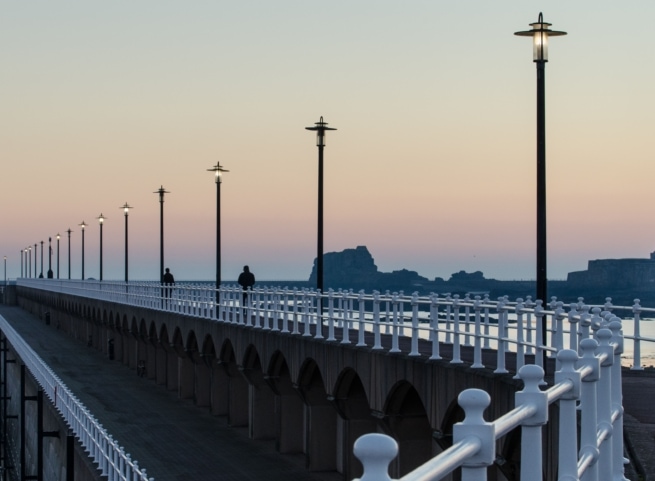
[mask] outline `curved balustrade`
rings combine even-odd
[[[453,446],[401,478],[402,481],[440,480],[461,467],[461,481],[481,481],[487,479],[487,468],[497,461],[496,441],[517,427],[521,426],[521,468],[520,479],[534,480],[543,478],[542,430],[548,421],[548,406],[556,401],[559,405],[558,480],[597,479],[624,480],[623,431],[620,356],[623,350],[623,341],[620,319],[614,316],[601,321],[593,337],[582,340],[579,353],[575,350],[563,349],[556,355],[560,366],[555,376],[555,385],[544,391],[540,390],[544,374],[543,369],[536,365],[524,365],[518,373],[524,384],[523,390],[515,394],[515,409],[492,422],[484,421],[483,412],[491,402],[487,392],[476,389],[468,389],[459,394],[458,401],[465,413],[465,420],[453,426]],[[398,445],[391,437],[376,433],[362,436],[355,442],[354,452],[363,464],[364,472],[361,481],[390,481],[388,466],[398,453]],[[580,442],[578,443],[577,423],[578,401],[584,408],[580,409]]]
[[[224,286],[217,292],[213,285],[182,283],[172,286],[163,286],[155,282],[129,282],[34,279],[18,279],[18,285],[204,318],[220,322],[227,322],[343,343],[417,356],[427,355],[431,359],[441,359],[441,345],[449,345],[452,363],[462,363],[462,348],[473,349],[471,368],[483,368],[483,349],[496,350],[495,373],[506,373],[509,352],[515,359],[515,372],[526,363],[526,356],[533,356],[534,363],[543,367],[543,356],[553,357],[564,348],[575,348],[581,339],[591,337],[603,320],[610,316],[620,314],[633,320],[634,332],[624,336],[631,343],[633,356],[632,369],[642,370],[642,348],[646,342],[651,351],[655,351],[655,338],[641,336],[642,316],[655,316],[655,310],[642,307],[637,299],[633,306],[613,306],[609,297],[603,306],[587,306],[581,297],[577,302],[566,304],[553,297],[547,307],[529,297],[511,302],[506,296],[493,301],[486,296],[432,295],[428,296],[406,295],[402,292],[370,293],[339,290],[319,294],[316,290],[262,287],[249,292],[246,305],[242,305],[242,289],[236,285]],[[541,339],[545,323],[548,336],[546,340]]]
[[[103,427],[57,376],[15,331],[4,318],[0,315],[0,329],[27,368],[32,374],[45,393],[93,460],[97,464],[102,476],[106,476],[109,481],[155,481],[147,476],[146,470],[139,467],[137,461],[131,459],[130,455],[107,433]]]

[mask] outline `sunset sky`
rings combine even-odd
[[[535,70],[530,39],[513,36],[543,14],[546,22],[569,35],[552,39],[546,73],[548,201],[548,278],[563,279],[568,272],[585,269],[589,259],[648,256],[655,248],[653,138],[655,134],[655,42],[649,21],[655,17],[653,0],[611,1],[370,0],[296,1],[149,0],[0,0],[0,255],[7,256],[7,277],[20,277],[20,249],[40,242],[61,233],[60,277],[67,277],[67,229],[71,228],[72,278],[81,276],[81,221],[87,222],[85,276],[99,276],[99,215],[104,213],[104,279],[124,278],[124,202],[133,206],[129,219],[130,279],[159,278],[159,186],[171,192],[165,196],[165,262],[179,280],[213,280],[215,260],[216,183],[209,169],[219,161],[228,171],[222,184],[223,280],[234,279],[247,263],[260,280],[308,279],[316,252],[317,152],[314,133],[304,130],[322,117],[338,131],[329,133],[325,153],[325,253],[366,244],[382,272],[407,268],[429,278],[450,276],[453,272],[482,270],[489,279],[535,279]]]

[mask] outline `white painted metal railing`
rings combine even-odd
[[[97,465],[102,475],[109,481],[154,481],[154,478],[148,477],[145,469],[139,467],[137,460],[132,460],[129,454],[106,431],[98,421],[57,376],[20,336],[2,316],[0,316],[0,329],[17,354],[36,380],[90,456]]]
[[[453,446],[401,478],[402,481],[422,481],[442,479],[456,469],[461,468],[462,481],[483,481],[487,479],[487,471],[496,459],[496,441],[515,428],[521,426],[521,480],[539,480],[543,477],[542,430],[548,421],[548,406],[554,402],[559,402],[558,479],[568,481],[583,479],[587,481],[598,481],[602,480],[627,481],[624,475],[622,398],[620,356],[623,349],[620,320],[614,316],[601,323],[593,338],[587,338],[580,341],[579,351],[564,349],[556,355],[560,366],[555,376],[555,384],[542,392],[543,369],[536,365],[524,365],[518,373],[524,384],[523,390],[515,394],[515,408],[503,416],[491,422],[484,421],[483,412],[490,403],[490,397],[485,391],[474,389],[464,390],[458,397],[459,404],[465,412],[465,420],[453,426]],[[389,436],[375,433],[362,436],[355,442],[354,452],[363,464],[364,471],[361,481],[390,481],[388,466],[398,453],[397,443]],[[578,446],[577,419],[578,410],[581,418],[580,441]]]
[[[642,370],[642,347],[646,344],[651,351],[655,351],[655,338],[641,335],[642,315],[655,316],[655,310],[642,307],[637,299],[633,306],[613,306],[609,297],[603,306],[586,305],[581,297],[577,302],[566,304],[553,298],[546,308],[528,298],[511,301],[505,296],[494,301],[485,296],[432,295],[424,296],[373,292],[329,291],[321,295],[313,289],[257,288],[249,292],[245,308],[242,304],[242,289],[237,286],[222,286],[218,297],[214,286],[209,284],[181,284],[171,287],[155,283],[37,279],[18,279],[18,285],[199,317],[215,321],[235,323],[261,329],[306,336],[392,352],[403,352],[411,356],[428,355],[430,359],[441,359],[441,346],[448,345],[451,352],[451,363],[462,363],[462,349],[466,347],[473,350],[472,368],[483,368],[482,355],[484,349],[496,349],[495,373],[506,373],[509,353],[516,358],[516,371],[527,362],[525,357],[533,354],[534,363],[543,367],[543,353],[552,358],[563,348],[575,348],[581,339],[587,338],[608,315],[621,315],[633,324],[633,334],[623,334],[632,345],[632,369]],[[547,339],[541,339],[546,325]]]

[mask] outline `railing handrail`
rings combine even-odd
[[[145,469],[139,467],[137,461],[133,460],[102,426],[99,422],[63,382],[13,328],[4,317],[0,315],[0,329],[20,359],[33,376],[53,405],[58,411],[82,445],[96,463],[102,475],[106,475],[110,479],[137,481],[154,481],[153,477],[148,477]]]

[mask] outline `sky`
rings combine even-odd
[[[235,279],[246,263],[260,280],[307,280],[316,254],[317,218],[317,152],[314,133],[304,130],[322,118],[338,131],[328,133],[325,150],[324,252],[335,252],[365,244],[383,273],[406,268],[429,278],[479,270],[495,279],[534,279],[536,256],[536,76],[530,39],[513,36],[543,15],[546,22],[569,35],[552,39],[546,73],[548,249],[548,278],[565,279],[568,272],[586,269],[588,259],[646,257],[655,249],[655,226],[651,220],[655,196],[652,140],[655,130],[655,65],[652,61],[655,41],[645,20],[655,17],[653,0],[610,1],[446,0],[335,0],[328,3],[303,0],[210,1],[148,0],[0,0],[0,255],[7,257],[7,278],[20,277],[20,249],[45,241],[46,267],[48,240],[51,236],[56,270],[56,234],[60,233],[60,277],[68,277],[68,228],[71,232],[71,278],[81,278],[81,222],[85,220],[85,276],[99,278],[100,213],[106,217],[103,229],[103,278],[124,278],[125,222],[121,205],[129,202],[129,279],[159,278],[159,187],[165,187],[164,217],[165,263],[179,280],[212,280],[215,272],[216,186],[211,168],[218,162],[226,169],[221,186],[222,279]]]

